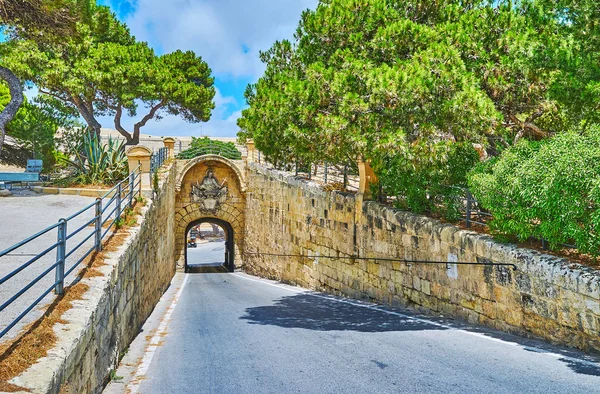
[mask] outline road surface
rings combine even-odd
[[[214,241],[216,242],[198,243],[196,248],[187,248],[187,262],[189,266],[205,265],[208,264],[223,263],[225,256],[225,241]]]
[[[123,382],[109,385],[106,392],[179,393],[493,393],[600,393],[600,364],[596,358],[574,351],[494,331],[464,326],[438,318],[418,316],[413,312],[330,296],[261,279],[241,273],[225,274],[178,274],[170,292],[178,294],[163,299],[157,310],[159,315],[148,320],[159,329],[145,327],[127,355],[130,374]],[[116,375],[127,375],[121,367]],[[146,346],[151,339],[157,346]]]

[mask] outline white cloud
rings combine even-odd
[[[217,75],[229,75],[235,77],[249,77],[255,79],[261,75],[264,68],[258,57],[259,51],[268,49],[277,39],[291,38],[298,24],[302,10],[316,7],[317,0],[176,0],[169,1],[159,0],[138,0],[136,10],[126,21],[132,32],[139,39],[158,47],[167,52],[190,49],[201,55]]]
[[[268,49],[277,40],[292,38],[303,10],[316,7],[319,0],[137,0],[135,12],[129,15],[125,21],[138,40],[147,41],[152,46],[165,52],[171,52],[178,49],[185,50],[192,50],[206,61],[212,69],[214,75],[226,80],[249,79],[254,82],[263,74],[264,67],[259,58],[259,51]],[[205,135],[234,137],[237,132],[236,120],[242,114],[239,110],[230,115],[231,110],[239,109],[242,104],[232,97],[224,97],[218,92],[215,98],[216,107],[209,122],[202,124],[189,124],[179,118],[167,117],[158,122],[149,122],[143,129],[142,133],[156,135],[199,135],[201,131]],[[101,119],[104,127],[113,127],[112,119]],[[125,124],[133,124],[134,120],[125,120]]]

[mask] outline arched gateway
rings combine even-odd
[[[176,184],[176,246],[177,266],[178,270],[184,270],[186,265],[186,234],[191,227],[204,222],[217,224],[226,231],[226,266],[232,272],[235,268],[235,262],[240,261],[243,250],[243,241],[246,183],[242,172],[240,168],[244,162],[237,163],[217,155],[205,155],[193,159],[185,163],[179,174]]]

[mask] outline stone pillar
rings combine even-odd
[[[247,163],[250,163],[255,161],[255,154],[256,148],[255,150],[255,145],[252,139],[251,139],[246,142],[247,150]]]
[[[374,171],[369,162],[359,161],[358,163],[359,175],[360,179],[359,184],[359,192],[362,196],[364,201],[372,199],[372,193],[371,189],[372,185],[376,184],[378,180],[376,175]]]
[[[142,185],[143,188],[150,187],[151,183],[150,175],[150,164],[152,153],[150,149],[144,146],[137,145],[129,148],[126,152],[128,158],[129,170],[131,172],[133,171],[141,165],[141,169],[142,177],[141,175]]]
[[[168,148],[168,158],[170,159],[174,158],[175,154],[174,153],[175,142],[176,142],[174,138],[170,137],[167,137],[163,139],[164,146]]]

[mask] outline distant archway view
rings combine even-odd
[[[226,225],[220,225],[213,221],[200,221],[192,223],[186,233],[186,257],[185,272],[197,273],[224,272],[231,270],[232,262],[232,253],[229,246],[231,242],[231,234]]]

